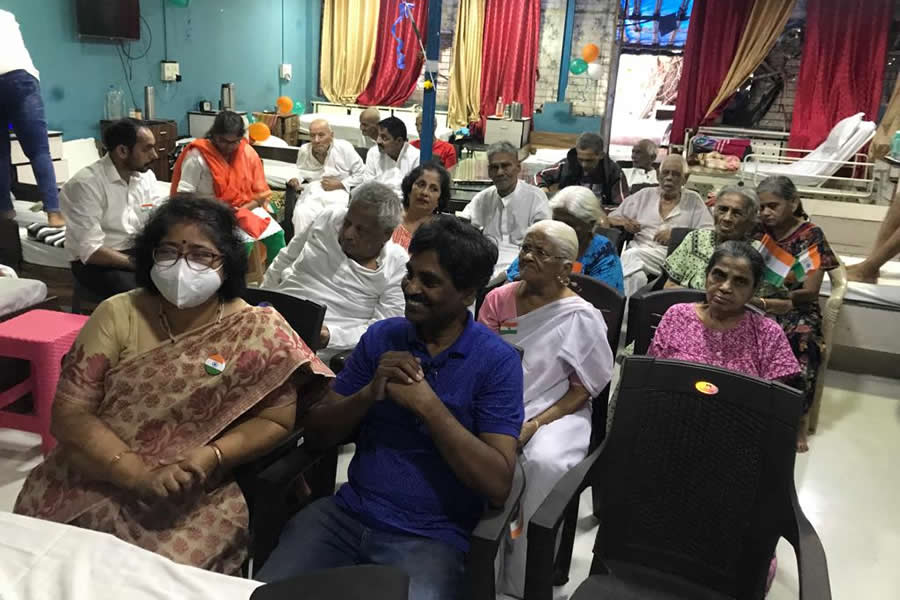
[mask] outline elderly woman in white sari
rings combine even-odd
[[[591,432],[592,397],[598,396],[610,381],[613,368],[613,354],[607,342],[605,322],[601,312],[568,288],[569,276],[579,248],[577,235],[570,226],[558,221],[545,220],[534,224],[527,231],[519,253],[520,281],[510,283],[487,294],[478,320],[523,350],[525,422],[520,435],[522,458],[527,482],[522,502],[522,522],[523,528],[560,478],[587,455]],[[518,597],[524,596],[527,530],[505,544],[499,591]]]

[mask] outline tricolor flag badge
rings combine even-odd
[[[780,287],[791,272],[796,261],[793,255],[779,246],[775,240],[769,234],[764,235],[757,248],[765,261],[765,266],[764,279],[776,287]]]
[[[516,517],[509,522],[510,539],[515,540],[520,537],[524,529],[524,515],[520,506],[516,513]]]
[[[583,273],[583,269],[584,269],[583,265],[581,262],[575,261],[572,265],[572,271],[570,271],[574,274],[579,274]]]
[[[226,364],[225,358],[219,354],[214,354],[207,358],[204,364],[206,372],[210,375],[219,375],[225,370]]]
[[[517,321],[514,320],[505,321],[500,324],[500,335],[515,335],[517,332]]]

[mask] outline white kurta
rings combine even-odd
[[[369,149],[366,157],[364,181],[377,181],[392,188],[398,196],[402,196],[401,184],[404,177],[419,164],[420,155],[419,150],[405,143],[396,160],[381,151],[379,147],[375,146]]]
[[[301,146],[297,159],[297,179],[308,182],[304,187],[291,216],[295,231],[304,231],[327,206],[344,206],[348,204],[350,190],[362,183],[365,171],[365,165],[353,146],[348,141],[335,139],[329,149],[324,162],[320,163],[312,153],[312,143]],[[338,177],[341,181],[343,189],[325,191],[322,187],[320,181],[324,177]]]
[[[579,296],[559,300],[517,318],[514,326],[500,329],[514,329],[516,333],[503,333],[503,339],[524,349],[523,363],[525,420],[534,418],[558,402],[569,390],[571,377],[575,375],[593,399],[610,383],[615,360],[607,341],[607,329],[602,313]],[[590,399],[581,409],[540,428],[523,448],[522,455],[526,484],[522,500],[521,519],[525,529],[516,540],[505,538],[502,551],[503,565],[499,578],[500,592],[523,598],[527,547],[527,523],[562,476],[586,457],[590,440],[592,405]]]
[[[648,282],[648,276],[658,276],[661,272],[667,253],[667,247],[654,241],[654,236],[660,229],[682,227],[694,229],[713,227],[712,215],[699,195],[691,190],[683,189],[680,201],[664,219],[659,212],[660,188],[645,188],[625,199],[622,204],[610,213],[610,217],[620,216],[636,220],[640,223],[641,229],[628,244],[621,257],[626,295],[630,296]]]
[[[518,255],[519,249],[527,229],[537,221],[550,219],[552,215],[546,194],[540,188],[519,180],[513,192],[502,198],[494,185],[478,193],[463,209],[462,214],[475,225],[483,228],[484,234],[498,246],[499,254],[495,272],[504,272]]]
[[[289,245],[280,252],[265,274],[262,287],[277,290],[327,306],[325,321],[331,336],[329,346],[318,353],[325,361],[338,352],[354,347],[369,325],[379,320],[404,315],[405,301],[400,285],[406,270],[408,255],[402,247],[388,240],[378,257],[376,269],[368,269],[348,257],[341,248],[338,239],[340,229],[347,211],[347,207],[333,207],[324,210],[306,230],[296,232]]]

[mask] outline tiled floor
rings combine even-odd
[[[798,457],[796,469],[797,486],[803,508],[820,535],[827,554],[833,598],[883,599],[896,598],[900,587],[900,512],[897,508],[900,485],[896,461],[900,454],[900,381],[832,372],[828,376],[819,433],[812,438],[812,452]],[[0,510],[10,510],[27,471],[40,460],[37,436],[0,429]],[[581,501],[579,527],[569,585],[556,590],[556,599],[567,599],[587,575],[596,528],[590,513],[590,500],[588,494]],[[783,541],[778,548],[779,570],[769,598],[773,600],[798,598],[798,584],[792,548]],[[345,480],[349,454],[341,458],[340,477]]]

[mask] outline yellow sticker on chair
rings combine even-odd
[[[713,384],[709,382],[703,381],[699,381],[695,383],[695,389],[699,392],[706,395],[716,395],[719,391],[718,387]]]

